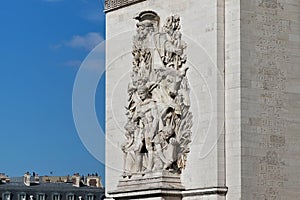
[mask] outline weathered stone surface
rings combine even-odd
[[[187,158],[186,169],[182,170],[181,181],[185,189],[179,193],[184,200],[201,199],[224,199],[227,191],[226,199],[261,200],[272,200],[297,199],[300,195],[300,137],[300,78],[300,2],[296,0],[258,0],[254,1],[244,0],[188,0],[184,1],[180,0],[148,0],[107,13],[107,144],[107,171],[106,184],[108,193],[116,190],[123,167],[123,153],[119,148],[126,140],[123,127],[126,122],[124,106],[127,102],[128,95],[126,91],[132,65],[131,44],[136,22],[133,18],[137,13],[147,10],[156,11],[162,20],[172,15],[180,15],[182,24],[182,38],[188,44],[187,53],[188,76],[191,90],[191,111],[193,115],[192,141],[190,145],[191,150]],[[214,194],[208,194],[212,190]],[[216,190],[210,188],[221,188]]]
[[[126,111],[127,121],[125,127],[126,142],[121,146],[124,153],[124,159],[123,178],[129,177],[134,173],[149,173],[166,170],[179,175],[185,167],[192,135],[191,129],[192,125],[192,115],[190,111],[190,89],[187,74],[188,68],[186,65],[187,57],[185,53],[187,45],[182,39],[180,20],[180,16],[176,15],[169,16],[164,24],[160,28],[161,20],[158,14],[153,11],[142,11],[134,18],[138,21],[136,25],[137,29],[136,34],[133,38],[132,60],[132,69],[130,75],[131,80],[128,83],[128,102],[126,106]]]
[[[125,179],[121,178],[119,183],[116,192],[121,191],[125,192],[132,191],[148,190],[155,189],[166,189],[183,190],[184,188],[181,183],[180,176],[180,175],[167,172],[152,172],[154,173],[142,174],[134,174],[130,177]]]
[[[222,47],[224,41],[223,36],[224,32],[222,23],[223,19],[223,10],[222,1],[215,1],[207,0],[201,3],[197,0],[189,0],[184,3],[178,0],[174,1],[162,1],[150,0],[119,9],[112,12],[107,13],[107,117],[106,135],[107,139],[106,147],[107,169],[106,187],[108,192],[116,190],[123,169],[123,154],[120,147],[126,140],[123,127],[127,120],[124,107],[127,103],[128,96],[127,91],[128,80],[130,80],[130,71],[132,67],[132,38],[135,34],[136,20],[132,19],[138,13],[142,11],[149,10],[155,11],[160,17],[163,23],[165,19],[172,15],[176,15],[180,16],[182,25],[182,39],[188,44],[187,53],[187,64],[189,67],[187,74],[190,82],[191,94],[191,109],[193,116],[192,141],[190,145],[191,151],[187,158],[186,168],[182,172],[181,178],[183,186],[187,189],[196,189],[201,188],[225,186],[224,171],[225,171],[224,152],[224,104],[223,73],[224,61]],[[207,20],[198,20],[202,18]]]
[[[278,200],[299,198],[300,192],[295,188],[300,188],[299,179],[300,154],[299,143],[300,112],[299,108],[300,94],[299,86],[300,67],[299,69],[300,44],[298,39],[300,34],[300,1],[263,0],[253,1],[244,0],[242,1],[228,1],[226,20],[226,69],[226,118],[227,130],[226,135],[227,185],[229,189],[227,199],[274,199]]]

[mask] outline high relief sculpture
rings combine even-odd
[[[186,65],[187,57],[185,53],[187,46],[182,39],[180,20],[179,15],[174,15],[167,18],[163,26],[160,27],[160,18],[154,11],[144,11],[134,18],[138,21],[136,27],[136,34],[133,39],[133,45],[132,54],[133,58],[131,75],[130,76],[131,80],[128,86],[128,104],[126,107],[128,120],[125,126],[126,134],[126,142],[121,146],[124,153],[124,172],[123,177],[129,177],[133,174],[145,174],[149,172],[163,171],[165,170],[173,173],[180,174],[185,165],[191,139],[192,115],[190,111],[189,85],[187,75],[188,68]]]

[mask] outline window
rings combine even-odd
[[[6,192],[4,193],[3,194],[3,200],[10,200],[11,198],[11,193],[10,192]]]
[[[75,200],[75,198],[74,194],[70,193],[68,195],[67,193],[66,200]]]
[[[26,193],[23,192],[19,194],[19,200],[26,200]]]
[[[45,194],[43,193],[38,193],[37,196],[37,200],[45,200]]]
[[[94,200],[94,195],[92,194],[88,194],[86,198],[86,200]]]
[[[97,185],[97,180],[95,179],[90,179],[89,182],[89,186],[93,186],[96,187]]]
[[[52,196],[52,200],[60,200],[60,194],[56,193],[55,192]]]

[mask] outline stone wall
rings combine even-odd
[[[287,1],[271,0],[248,1],[244,0],[241,5],[241,74],[242,136],[242,199],[299,199],[300,191],[295,188],[300,188],[300,175],[299,171],[300,163],[299,135],[300,125],[300,70],[299,66],[300,56],[300,2],[296,0]]]
[[[241,100],[241,52],[240,43],[241,39],[240,26],[240,0],[229,0],[225,2],[225,128],[226,137],[225,135],[226,169],[226,185],[228,188],[227,199],[241,199],[242,186],[241,169],[241,139]]]
[[[188,60],[187,64],[190,68],[187,75],[190,82],[191,92],[191,108],[193,116],[193,122],[191,151],[187,159],[187,165],[182,174],[182,182],[187,190],[195,190],[206,188],[214,188],[208,191],[212,191],[219,192],[216,188],[225,186],[225,166],[224,143],[224,22],[224,6],[223,1],[219,0],[189,0],[185,1],[177,0],[168,1],[148,0],[133,5],[112,11],[107,13],[107,96],[106,137],[107,135],[106,148],[106,186],[107,192],[115,190],[122,174],[123,156],[121,149],[121,145],[125,140],[124,126],[126,122],[125,110],[124,107],[127,103],[127,87],[130,79],[129,75],[132,65],[132,37],[135,35],[136,21],[132,18],[138,13],[145,10],[152,10],[159,14],[162,24],[167,17],[173,14],[178,14],[181,18],[183,39],[187,44],[187,54]],[[192,199],[187,192],[185,199]],[[218,194],[214,197],[209,198],[219,199]]]
[[[142,10],[152,10],[158,13],[162,21],[167,17],[173,14],[177,14],[181,17],[183,38],[188,44],[187,52],[189,69],[188,76],[191,86],[191,100],[194,124],[193,129],[193,140],[191,144],[191,152],[188,157],[186,169],[182,172],[182,182],[187,190],[183,193],[184,199],[225,199],[219,195],[204,196],[203,193],[225,186],[229,187],[226,199],[273,200],[298,199],[300,195],[300,158],[300,66],[300,0],[185,0],[170,0],[166,1],[156,0],[148,0],[118,9],[107,13],[107,106],[106,177],[106,188],[108,192],[116,189],[122,170],[123,155],[120,146],[125,141],[124,130],[126,119],[124,106],[127,102],[127,88],[132,59],[132,38],[135,33],[135,21],[133,17]],[[194,197],[190,194],[200,194]]]
[[[300,70],[299,65],[300,57],[300,1],[263,0],[251,1],[246,0],[240,1],[227,1],[226,12],[226,76],[226,122],[227,126],[226,133],[226,157],[227,163],[226,172],[228,191],[227,199],[266,199],[299,199],[299,167],[300,163],[299,159],[300,151],[299,147],[300,141],[299,133],[300,113],[299,107],[300,95]]]

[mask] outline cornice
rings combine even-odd
[[[108,12],[114,11],[114,10],[122,8],[130,5],[144,1],[147,1],[145,0],[105,0],[105,10],[106,14]]]

